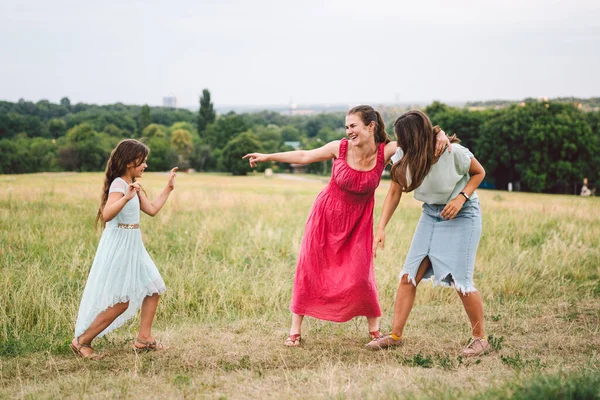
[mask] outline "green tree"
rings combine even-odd
[[[438,102],[434,102],[424,110],[434,125],[438,125],[449,135],[455,134],[461,139],[461,144],[470,149],[473,153],[477,154],[477,144],[479,140],[481,127],[484,122],[496,114],[494,110],[471,111],[465,108],[460,108],[450,107],[444,104]]]
[[[191,136],[196,136],[194,127],[191,123],[184,121],[179,121],[174,123],[167,129],[170,134],[176,130],[182,129],[187,131],[191,133],[193,135]]]
[[[24,173],[22,159],[22,155],[18,153],[21,151],[19,144],[16,139],[0,139],[0,174],[9,174]]]
[[[171,132],[171,144],[175,150],[179,158],[179,163],[181,168],[186,168],[189,162],[189,158],[193,151],[192,134],[188,131],[183,129],[179,129]]]
[[[197,113],[191,111],[186,109],[174,109],[156,108],[152,110],[152,121],[162,125],[169,126],[179,121],[183,121],[191,123],[196,124],[197,120]]]
[[[142,137],[150,138],[157,137],[166,138],[168,129],[166,126],[158,124],[152,123],[147,126],[142,132]]]
[[[210,145],[213,150],[221,149],[222,150],[229,141],[240,133],[249,129],[250,127],[244,117],[233,112],[218,117],[215,122],[208,125],[202,139],[206,144]]]
[[[89,123],[83,123],[72,128],[67,132],[66,137],[69,142],[74,143],[82,142],[94,139],[96,134],[96,133],[92,127]]]
[[[152,122],[150,110],[149,106],[147,104],[143,106],[142,106],[140,114],[138,120],[138,128],[140,133]]]
[[[198,133],[201,137],[207,126],[215,121],[216,115],[211,99],[210,91],[208,89],[204,89],[199,101],[200,105],[197,126],[198,124]]]
[[[120,138],[127,136],[127,131],[121,129],[114,124],[108,124],[104,126],[103,132],[107,134],[109,136]]]
[[[286,125],[282,127],[281,132],[282,137],[283,141],[300,141],[301,136],[300,132],[295,126],[291,125]]]
[[[62,105],[65,109],[70,111],[71,109],[71,103],[68,97],[63,97],[60,101],[61,107]]]
[[[190,157],[190,163],[192,167],[200,171],[205,171],[210,170],[216,167],[216,162],[217,160],[214,154],[210,145],[204,144],[199,143],[198,145],[194,145],[194,149]]]
[[[437,101],[433,101],[430,105],[426,107],[424,111],[428,116],[432,120],[437,118],[437,113],[442,113],[448,111],[449,107],[447,105],[436,100]]]
[[[56,154],[57,149],[57,145],[50,139],[38,137],[30,138],[23,134],[19,134],[15,138],[10,140],[6,139],[0,140],[0,173],[10,174],[23,173],[30,173],[44,171],[54,171],[59,170]]]
[[[49,121],[48,126],[49,131],[52,138],[56,139],[61,136],[63,136],[66,132],[66,124],[64,120],[58,118],[54,118]]]
[[[242,159],[243,156],[249,152],[259,152],[263,151],[260,143],[255,135],[251,131],[247,131],[240,134],[228,142],[223,150],[222,159],[222,164],[225,170],[232,173],[234,175],[245,175],[252,170],[247,160]]]
[[[30,172],[57,171],[61,169],[59,165],[57,156],[58,148],[57,144],[51,139],[42,138],[34,138],[29,141],[29,158],[28,162],[35,166],[35,171]]]
[[[110,154],[111,149],[115,147],[118,141],[117,138],[111,137],[104,133],[99,133],[94,130],[90,124],[85,123],[71,128],[61,140],[57,141],[59,146],[58,155],[58,162],[61,167],[67,170],[78,171],[95,171],[102,170]]]
[[[331,113],[329,114],[319,114],[306,120],[306,122],[304,126],[304,130],[309,138],[316,137],[322,128],[329,128],[332,130],[343,128],[345,124],[345,113]]]
[[[256,136],[261,144],[264,152],[270,153],[279,151],[283,143],[281,131],[281,128],[275,125],[270,125],[266,126],[256,126],[251,130]]]
[[[306,171],[309,173],[326,175],[331,172],[332,164],[333,160],[323,160],[325,161],[308,164],[306,167]],[[315,138],[304,140],[302,148],[306,150],[310,150],[318,148],[328,143],[317,137]]]
[[[587,177],[593,180],[597,179],[599,166],[595,156],[600,150],[600,137],[595,135],[587,122],[584,113],[569,104],[532,101],[521,105],[514,105],[500,111],[482,125],[477,157],[481,160],[488,173],[498,188],[505,189],[509,182],[519,182],[522,190],[538,192],[573,193],[573,185]]]
[[[150,149],[150,153],[147,161],[149,171],[165,171],[169,170],[178,164],[178,156],[175,150],[166,136],[154,135],[149,138],[146,143]]]
[[[327,143],[331,141],[338,140],[339,140],[345,136],[344,132],[338,129],[337,131],[328,127],[324,127],[319,130],[319,131],[316,137],[320,139],[323,143]]]

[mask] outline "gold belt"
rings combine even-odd
[[[139,224],[126,224],[118,223],[118,228],[125,229],[139,229]]]

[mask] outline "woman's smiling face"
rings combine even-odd
[[[353,145],[360,145],[368,142],[373,140],[373,131],[372,127],[365,125],[360,115],[356,114],[350,114],[346,116],[345,123],[346,134]]]

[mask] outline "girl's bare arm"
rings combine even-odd
[[[174,185],[176,174],[178,167],[174,167],[170,172],[169,178],[168,182],[166,186],[156,198],[151,202],[143,191],[139,191],[140,205],[140,209],[147,214],[151,216],[155,216],[161,209],[165,203],[168,198],[170,194],[174,189]]]

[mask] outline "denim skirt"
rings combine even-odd
[[[415,278],[420,265],[425,257],[429,257],[431,263],[422,279],[432,278],[434,286],[445,286],[454,287],[463,294],[476,291],[473,281],[474,264],[482,230],[482,220],[479,200],[469,200],[463,206],[455,218],[451,220],[444,220],[440,214],[446,205],[432,205],[424,203],[422,207],[423,211],[417,226],[400,278],[407,274],[409,281],[416,285]]]

